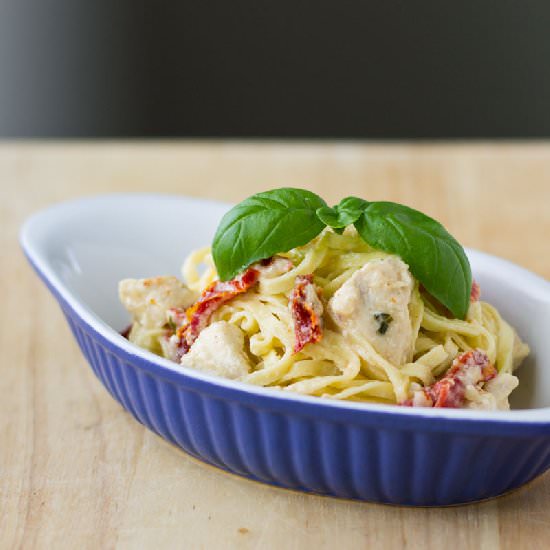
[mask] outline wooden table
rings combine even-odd
[[[237,201],[256,191],[286,185],[310,188],[333,203],[346,194],[405,202],[440,219],[462,243],[508,258],[550,279],[550,144],[406,145],[328,143],[300,144],[206,142],[202,143],[157,142],[153,143],[5,143],[0,146],[0,286],[2,294],[0,317],[0,548],[13,548],[285,548],[467,548],[543,549],[550,546],[550,474],[511,494],[482,504],[442,509],[413,509],[344,501],[281,490],[222,473],[179,452],[139,425],[109,396],[86,365],[53,299],[29,268],[16,242],[19,225],[30,213],[53,203],[78,196],[115,191],[153,191],[185,194]]]

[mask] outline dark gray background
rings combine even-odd
[[[0,136],[9,137],[333,137],[356,138],[436,138],[549,137],[550,131],[550,1],[504,1],[280,0],[175,1],[89,0],[0,0]]]

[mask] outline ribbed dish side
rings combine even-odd
[[[155,432],[192,455],[231,472],[276,485],[346,498],[410,505],[446,505],[488,498],[510,490],[528,481],[550,466],[550,446],[547,438],[487,437],[434,432],[426,433],[394,429],[383,429],[374,425],[356,425],[329,422],[313,418],[273,412],[196,392],[147,373],[122,359],[101,345],[79,320],[66,312],[70,326],[85,356],[96,374],[114,398],[139,421]]]

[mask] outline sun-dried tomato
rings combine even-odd
[[[312,275],[302,275],[296,277],[295,285],[291,295],[289,304],[293,321],[295,337],[294,352],[300,352],[306,344],[320,341],[322,337],[322,319],[323,307],[314,284]]]

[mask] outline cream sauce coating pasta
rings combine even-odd
[[[465,320],[454,319],[415,283],[408,309],[414,341],[412,361],[402,364],[393,364],[378,352],[368,340],[358,334],[343,334],[326,312],[322,341],[308,344],[298,353],[293,353],[294,339],[289,299],[297,276],[311,274],[325,304],[352,276],[368,262],[387,258],[388,254],[372,249],[357,234],[353,228],[348,228],[342,235],[327,229],[308,244],[280,255],[291,260],[293,265],[291,270],[270,278],[261,278],[258,285],[221,306],[211,317],[210,322],[224,321],[239,328],[245,334],[245,352],[251,363],[250,372],[241,379],[245,382],[308,395],[347,400],[386,403],[402,403],[410,396],[411,388],[430,385],[449,368],[455,358],[464,352],[476,349],[483,350],[499,372],[511,374],[515,366],[529,351],[519,339],[514,331],[493,306],[481,301],[472,301]],[[204,248],[191,254],[185,261],[182,272],[186,283],[193,291],[201,292],[217,277],[209,248]]]

